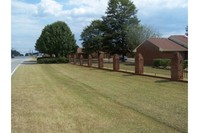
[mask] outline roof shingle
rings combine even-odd
[[[148,41],[153,44],[159,48],[159,51],[187,51],[187,49],[181,46],[170,40],[166,38],[151,38],[146,41]]]
[[[186,48],[188,48],[188,37],[183,35],[173,35],[168,38],[169,39],[172,41],[173,41]]]

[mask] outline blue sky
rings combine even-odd
[[[82,31],[85,26],[89,25],[92,20],[101,18],[105,13],[108,4],[108,0],[12,0],[11,3],[11,37],[11,47],[17,50],[22,53],[34,51],[34,46],[37,39],[40,35],[43,28],[47,25],[59,20],[64,21],[68,24],[72,31],[75,36],[77,44],[81,47],[80,35]],[[133,0],[134,3],[137,8],[138,12],[137,16],[141,20],[141,24],[152,26],[156,30],[164,37],[175,34],[185,34],[185,28],[188,24],[188,0]]]

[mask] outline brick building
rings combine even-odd
[[[188,59],[188,37],[183,35],[173,35],[168,38],[151,38],[147,40],[142,43],[137,47],[135,48],[134,52],[138,53],[142,55],[144,60],[144,65],[152,65],[153,59],[162,58],[167,58],[171,59],[172,58],[174,53],[176,52],[180,52],[183,57],[183,59]]]

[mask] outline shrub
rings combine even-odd
[[[165,68],[171,64],[171,60],[169,59],[154,59],[153,62],[153,67],[161,67]]]
[[[52,57],[54,58],[48,57],[39,57],[41,58],[37,58],[37,63],[42,64],[48,64],[61,63],[68,63],[69,61],[67,58],[63,57],[56,57],[58,58]]]
[[[156,59],[154,59],[153,62],[153,67],[159,67],[160,65],[160,60]]]
[[[187,69],[188,67],[188,60],[184,60],[184,69]]]

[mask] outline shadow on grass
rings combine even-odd
[[[157,83],[164,83],[175,82],[167,79],[162,79],[160,80],[154,81]]]
[[[135,76],[135,74],[131,73],[133,74],[126,74],[122,76],[126,76],[125,77],[131,76]]]
[[[122,63],[121,62],[119,63],[127,66],[134,66],[136,64],[134,63],[130,63],[126,62]]]

